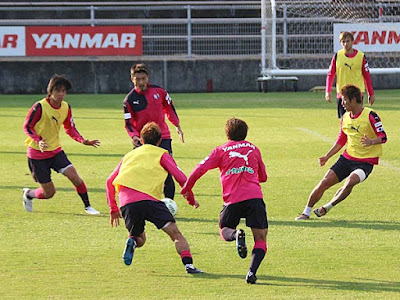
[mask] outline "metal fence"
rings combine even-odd
[[[93,5],[89,3],[80,4],[74,3],[66,6],[65,2],[36,5],[9,5],[0,2],[0,26],[32,26],[59,25],[63,26],[82,25],[98,26],[103,25],[141,25],[143,32],[143,55],[162,57],[174,56],[188,58],[204,57],[211,58],[227,58],[237,56],[241,58],[261,58],[261,6],[258,1],[236,1],[231,4],[223,4],[227,2],[212,1],[204,2],[208,5],[202,5],[194,1],[193,4],[177,5],[177,1],[161,3],[153,2],[143,2],[133,5],[109,3]],[[310,56],[323,59],[331,56],[333,51],[333,23],[344,21],[334,13],[329,12],[330,6],[322,5],[327,13],[314,16],[323,9],[313,4],[301,4],[302,1],[277,1],[276,35],[275,37],[277,58],[294,58]],[[385,17],[391,22],[400,22],[400,3],[392,3],[396,15]],[[266,39],[271,41],[271,35],[267,34]]]

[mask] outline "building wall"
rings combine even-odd
[[[130,66],[140,61],[97,61],[76,61],[0,61],[0,94],[17,94],[44,93],[49,79],[53,74],[63,74],[73,82],[73,93],[126,93],[132,86],[130,79]],[[150,79],[151,83],[165,87],[171,92],[204,92],[211,91],[215,92],[256,91],[260,89],[257,79],[260,73],[260,60],[172,60],[168,61],[156,60],[149,60],[145,61],[150,71]],[[266,87],[268,91],[282,91],[295,89],[300,91],[309,90],[313,86],[325,86],[325,76],[300,76],[296,86],[290,81],[273,80],[268,82]],[[400,88],[400,74],[394,75],[372,75],[374,89],[391,89]]]

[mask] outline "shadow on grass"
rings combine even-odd
[[[380,281],[375,279],[361,278],[355,278],[356,281],[343,281],[324,279],[318,279],[295,277],[273,276],[261,275],[257,275],[258,279],[256,285],[284,286],[291,287],[299,286],[300,287],[305,287],[329,290],[357,291],[368,292],[391,292],[396,293],[400,292],[400,282],[392,281]],[[245,274],[218,274],[210,273],[205,270],[205,273],[192,275],[195,278],[200,280],[205,279],[215,280],[222,279],[237,279],[242,281],[245,283]],[[189,275],[174,275],[168,274],[169,277],[183,278]],[[163,277],[167,275],[164,274],[153,274],[153,276]]]
[[[126,153],[107,154],[88,153],[67,153],[67,156],[72,156],[95,157],[118,157],[122,158]],[[26,151],[0,151],[0,154],[7,154],[18,155],[22,155],[26,156]]]
[[[21,193],[21,200],[22,198],[22,190],[23,186],[4,186],[0,185],[0,189],[9,190],[15,190]],[[74,186],[71,183],[71,187],[56,187],[56,191],[71,192],[75,192]],[[105,193],[105,188],[90,188],[89,186],[88,191],[89,193],[93,192],[100,193]],[[32,189],[34,189],[40,185],[32,181],[33,182],[27,185],[28,186],[32,186]],[[57,193],[55,197],[56,199],[57,195]],[[78,198],[76,199],[79,199],[79,197],[77,196]],[[42,200],[45,201],[47,200]]]
[[[362,229],[379,230],[386,231],[391,230],[400,231],[400,223],[398,222],[383,221],[377,220],[364,221],[350,220],[327,220],[319,219],[321,220],[314,219],[305,221],[269,221],[270,226],[280,226],[303,227],[324,228],[328,227],[330,228],[334,227],[343,228],[351,228]]]

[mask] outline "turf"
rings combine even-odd
[[[318,157],[324,155],[335,141],[339,126],[334,104],[325,103],[323,93],[254,93],[172,94],[187,142],[181,145],[172,126],[174,158],[186,175],[216,146],[225,142],[224,126],[226,119],[232,116],[245,119],[250,128],[248,138],[261,149],[269,177],[267,183],[262,184],[269,219],[268,253],[259,270],[257,285],[246,285],[244,278],[251,258],[239,259],[233,243],[222,242],[218,233],[218,218],[222,203],[218,170],[209,171],[193,188],[201,207],[195,211],[177,194],[178,207],[177,224],[189,242],[196,266],[207,273],[193,276],[186,274],[172,243],[163,232],[148,224],[146,245],[136,251],[132,266],[126,267],[121,260],[127,232],[124,226],[111,229],[105,194],[105,181],[124,154],[132,148],[124,128],[122,105],[123,95],[67,95],[78,130],[85,138],[102,140],[101,148],[95,149],[76,143],[63,133],[61,138],[64,149],[86,183],[93,206],[103,213],[99,216],[86,216],[81,202],[69,181],[60,174],[52,174],[58,191],[52,200],[34,201],[34,213],[27,213],[22,209],[22,187],[36,188],[27,166],[22,125],[29,108],[41,95],[0,95],[1,144],[0,153],[2,208],[0,213],[0,294],[2,299],[294,299],[398,299],[400,295],[400,244],[399,240],[400,146],[399,90],[378,91],[374,107],[381,117],[389,140],[383,148],[382,164],[376,167],[367,181],[356,187],[351,196],[321,219],[314,218],[307,222],[295,222],[294,218],[303,210],[310,192],[337,158],[333,157],[325,167],[318,167]],[[325,194],[320,203],[326,203],[335,192],[336,186]],[[252,249],[253,243],[247,229],[248,245]]]

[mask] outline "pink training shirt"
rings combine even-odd
[[[119,193],[119,206],[121,207],[130,203],[145,200],[159,201],[159,200],[145,193],[123,186],[121,186]],[[173,158],[167,153],[166,153],[161,156],[160,165],[170,174],[171,174],[180,185],[182,187],[186,181],[186,177],[184,173],[178,168]],[[108,204],[110,208],[110,213],[118,212],[119,210],[115,197],[116,191],[114,186],[112,183],[117,176],[119,172],[121,166],[122,160],[109,177],[106,182],[106,192]],[[193,205],[195,201],[193,193],[189,193],[188,204]]]
[[[267,173],[258,148],[250,142],[244,140],[242,141],[230,141],[223,145],[217,147],[193,170],[181,192],[181,194],[191,190],[198,179],[210,169],[220,168],[220,179],[222,184],[224,205],[228,205],[255,198],[263,198],[261,188],[259,183],[267,181]]]

